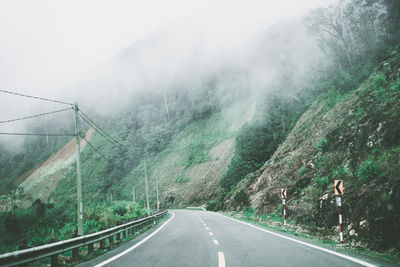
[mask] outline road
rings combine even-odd
[[[374,266],[377,262],[367,258],[360,259],[358,255],[353,255],[343,251],[336,252],[329,247],[312,244],[299,238],[272,231],[223,216],[213,212],[186,210],[172,210],[168,219],[164,221],[156,228],[113,251],[98,257],[91,261],[79,265],[82,266],[203,266],[223,267],[228,266],[311,266]]]

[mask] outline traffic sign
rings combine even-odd
[[[286,199],[287,197],[286,189],[283,189],[282,187],[281,192],[281,199]]]
[[[334,183],[334,189],[335,195],[340,196],[344,195],[343,194],[343,180],[335,180]]]

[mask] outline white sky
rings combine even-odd
[[[17,90],[24,93],[39,94],[48,96],[59,95],[62,85],[70,82],[78,77],[82,78],[91,68],[108,60],[117,52],[161,27],[186,19],[212,33],[210,36],[222,38],[245,38],[246,34],[263,29],[276,22],[300,17],[309,9],[334,3],[336,0],[303,0],[299,1],[287,0],[264,1],[206,0],[161,0],[131,1],[115,0],[111,1],[97,0],[71,0],[67,1],[51,0],[0,0],[0,88],[5,89]]]

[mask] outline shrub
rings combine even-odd
[[[175,183],[179,183],[180,184],[185,183],[189,181],[189,178],[186,177],[182,175],[178,175],[178,176],[174,181]]]
[[[120,203],[122,204],[118,204],[117,206],[113,207],[113,213],[121,216],[125,216],[124,215],[127,211],[127,209],[124,203]]]
[[[207,205],[206,209],[212,211],[216,211],[220,209],[221,208],[220,203],[216,200],[211,200],[207,202]]]
[[[330,182],[330,181],[328,176],[325,176],[321,177],[315,177],[314,180],[320,187],[326,187]]]
[[[384,75],[382,74],[377,74],[374,78],[371,83],[372,84],[372,88],[375,90],[376,90],[383,87],[387,84],[387,81]]]
[[[298,171],[298,173],[300,176],[300,177],[304,176],[307,172],[308,171],[306,167],[305,166],[301,166]]]
[[[316,146],[317,150],[322,153],[326,152],[328,149],[328,140],[324,138],[324,139],[319,140]]]
[[[340,180],[344,178],[349,175],[349,170],[347,168],[341,167],[336,167],[332,173],[332,177],[336,180]]]
[[[358,177],[360,181],[366,182],[370,181],[375,178],[378,177],[379,173],[379,167],[373,160],[369,159],[368,159],[361,163],[361,164],[357,173]]]
[[[245,193],[243,189],[240,190],[240,191],[235,194],[234,199],[236,202],[245,206],[247,206],[249,203],[249,198],[247,194]]]

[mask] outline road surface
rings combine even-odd
[[[237,266],[338,266],[342,267],[351,266],[370,266],[383,265],[369,258],[362,258],[358,255],[354,255],[344,251],[337,252],[326,246],[317,246],[299,238],[277,232],[273,232],[264,228],[232,219],[213,212],[186,210],[172,210],[168,219],[163,221],[158,227],[112,251],[80,265],[81,266],[194,266],[232,267]]]

